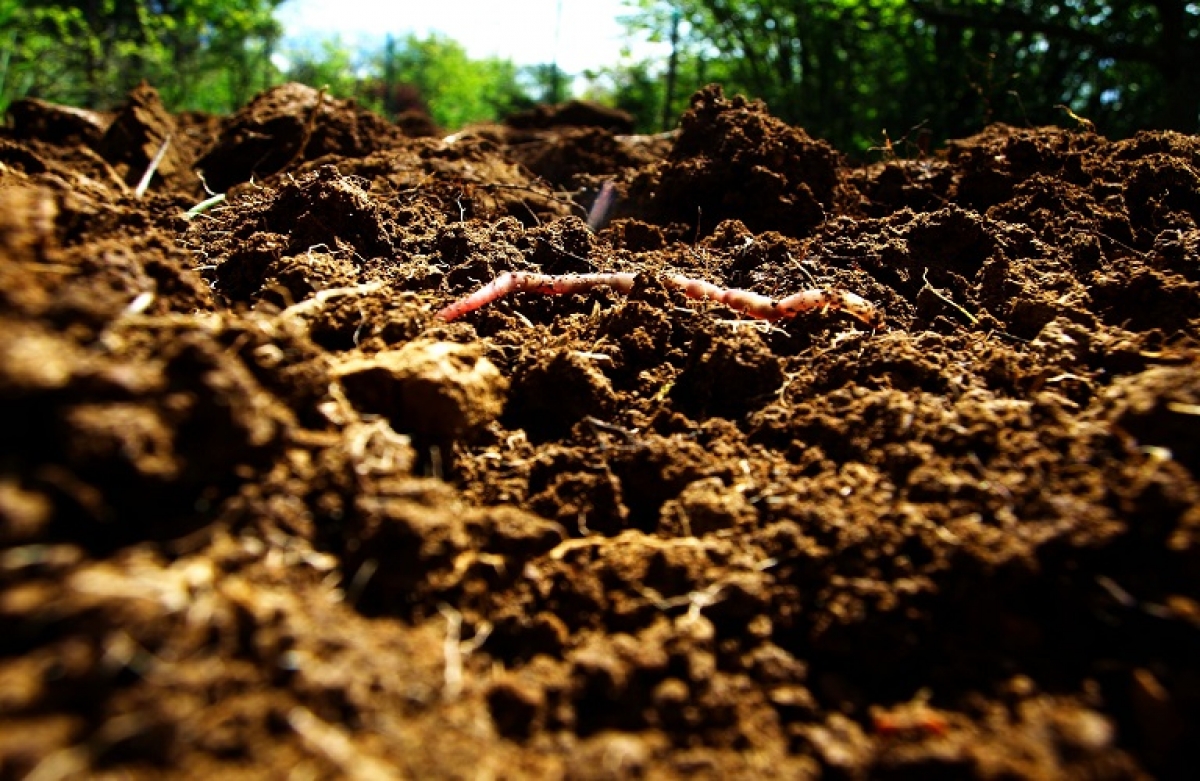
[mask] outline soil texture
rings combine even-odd
[[[131,778],[1186,778],[1195,767],[1200,712],[1200,138],[1162,131],[1113,142],[1088,130],[991,126],[936,153],[859,165],[754,103],[710,87],[697,93],[673,134],[628,136],[628,118],[581,103],[445,136],[417,117],[398,124],[295,83],[269,91],[229,118],[169,113],[147,85],[110,114],[21,100],[0,140],[0,779]],[[877,330],[833,308],[814,307],[786,321],[761,322],[663,283],[673,273],[779,299],[805,289],[853,292],[883,313]],[[598,284],[559,296],[517,291],[449,323],[435,313],[504,272],[637,274],[628,294]]]

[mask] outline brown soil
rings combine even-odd
[[[136,777],[587,778],[667,777],[1014,778],[1188,776],[1200,730],[1200,139],[1164,132],[1113,142],[1091,133],[992,126],[934,156],[852,167],[828,145],[713,87],[698,93],[674,137],[631,137],[548,110],[534,120],[429,138],[295,84],[270,91],[229,119],[168,114],[148,87],[112,116],[26,101],[13,108],[0,156],[0,778]],[[669,271],[779,297],[811,286],[848,289],[884,309],[887,325],[874,333],[837,311],[816,311],[769,326],[685,297],[657,281]],[[433,312],[505,270],[639,272],[633,294],[514,295],[449,324]],[[583,219],[604,180],[619,192],[610,223],[594,234]],[[196,171],[228,199],[185,217],[206,196]],[[146,194],[135,190],[165,140],[170,140]]]

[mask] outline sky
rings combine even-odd
[[[373,47],[380,46],[386,33],[401,37],[410,33],[424,36],[436,30],[460,42],[473,58],[496,56],[524,65],[557,62],[562,70],[571,73],[618,62],[623,40],[617,17],[627,12],[624,0],[415,0],[286,0],[276,12],[285,29],[285,43],[338,34],[347,43]],[[561,24],[557,16],[561,4]]]

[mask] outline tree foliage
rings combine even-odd
[[[311,42],[302,47],[285,50],[283,78],[327,88],[332,95],[354,99],[380,113],[393,115],[419,102],[439,126],[455,129],[472,122],[493,121],[530,105],[550,94],[555,76],[552,65],[520,68],[509,60],[497,58],[472,59],[462,45],[448,37],[437,33],[424,37],[409,35],[398,39],[389,37],[383,47],[369,50],[352,49],[337,36]]]
[[[651,61],[633,59],[626,54],[619,62],[613,65],[588,71],[583,74],[585,84],[584,97],[614,106],[632,115],[635,119],[637,132],[653,133],[663,129],[661,119],[667,101],[665,83],[661,65]],[[674,118],[678,115],[674,113],[681,104],[677,101],[668,109]],[[689,80],[690,85],[703,83],[702,77],[695,76]]]
[[[533,102],[521,86],[519,68],[509,60],[497,58],[471,59],[461,44],[443,35],[433,34],[425,38],[409,35],[393,52],[390,66],[385,61],[383,70],[389,70],[397,81],[417,88],[425,101],[431,115],[438,124],[447,128],[457,128],[471,122],[497,119]]]
[[[338,36],[332,36],[298,46],[283,48],[279,61],[282,65],[281,79],[298,82],[319,88],[325,88],[329,94],[338,97],[355,97],[374,110],[383,110],[383,102],[379,96],[368,94],[362,87],[364,77],[374,74],[375,66],[372,53],[362,54],[353,49]]]
[[[1148,126],[1194,132],[1200,127],[1200,4],[1192,0],[629,0],[625,24],[631,38],[656,40],[676,56],[636,56],[627,51],[612,65],[584,74],[588,97],[608,100],[638,117],[641,130],[654,132],[680,115],[691,92],[709,81],[767,101],[773,112],[854,155],[924,127],[937,138],[964,136],[995,120],[1018,124],[1071,123],[1071,112],[1091,120],[1105,134],[1118,138]],[[550,64],[522,68],[499,58],[472,59],[459,43],[441,35],[388,38],[388,44],[371,51],[354,50],[335,38],[279,53],[281,29],[273,14],[283,0],[0,0],[0,107],[23,95],[100,108],[111,106],[143,78],[156,86],[170,107],[227,111],[244,104],[254,92],[284,79],[303,81],[392,114],[411,104],[417,90],[436,121],[446,129],[499,118],[536,100],[563,99],[573,79]],[[282,70],[272,63],[277,54],[285,55]],[[669,73],[678,87],[668,90]]]
[[[709,80],[766,100],[774,113],[847,150],[863,151],[888,131],[896,139],[918,125],[927,125],[939,138],[967,135],[991,120],[1040,124],[1064,118],[1063,105],[1094,121],[1101,130],[1117,137],[1149,125],[1195,132],[1200,114],[1200,5],[1182,0],[1158,0],[1151,2],[1080,0],[1002,2],[997,0],[639,0],[625,23],[630,33],[665,41],[674,13],[682,15],[677,75],[681,85],[696,87]]]
[[[282,0],[83,0],[79,2],[58,2],[50,0],[0,0],[0,37],[5,49],[0,61],[0,105],[27,94],[72,104],[102,107],[115,103],[142,79],[153,83],[171,106],[222,111],[240,105],[274,76],[269,59],[282,31],[273,13]]]

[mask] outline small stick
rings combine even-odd
[[[328,301],[335,298],[354,295],[366,295],[377,291],[383,288],[383,282],[372,282],[353,286],[329,288],[317,292],[313,297],[292,305],[281,311],[277,317],[283,318],[307,313],[313,310],[320,309]]]
[[[675,275],[662,278],[667,287],[679,290],[691,299],[716,301],[756,319],[771,321],[784,320],[810,310],[840,310],[856,318],[874,330],[883,326],[883,313],[868,301],[853,293],[834,289],[808,289],[778,300],[746,290],[721,287],[707,281]],[[504,272],[480,289],[440,310],[436,317],[450,321],[483,307],[511,293],[534,292],[548,295],[585,292],[598,287],[609,287],[626,294],[632,290],[636,275],[631,273],[599,273],[556,276],[525,272]]]
[[[147,190],[154,174],[163,160],[171,141],[171,136],[169,133],[164,139],[140,180],[135,190],[134,196],[138,199],[142,198]]]

